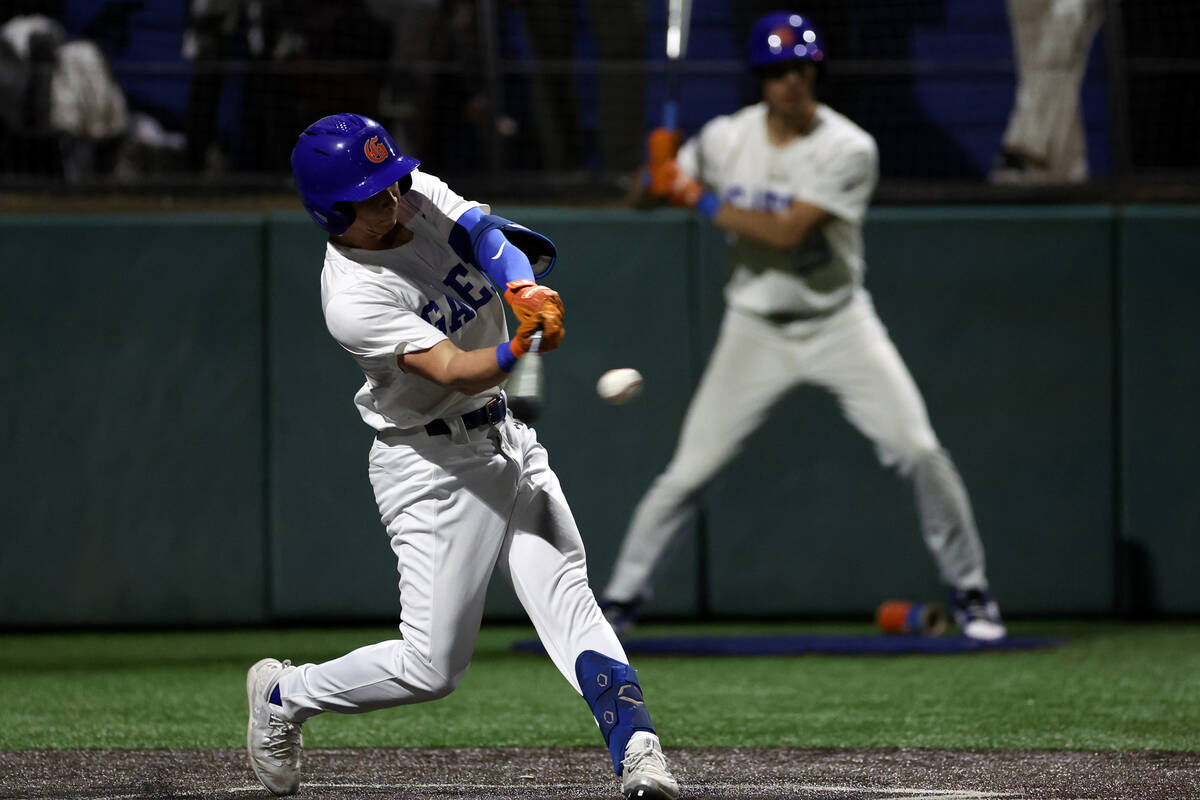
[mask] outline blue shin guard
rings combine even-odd
[[[621,775],[625,749],[635,731],[656,732],[645,706],[635,670],[630,666],[591,650],[583,652],[578,656],[575,667],[576,675],[584,697],[593,713],[611,753],[615,774]]]

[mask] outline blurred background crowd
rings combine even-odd
[[[645,133],[659,123],[670,66],[664,53],[667,0],[38,0],[0,1],[0,193],[150,191],[287,192],[290,149],[303,125],[327,114],[351,109],[377,118],[434,172],[469,193],[526,201],[598,200],[624,197],[643,158]],[[1015,184],[1069,187],[1080,196],[1187,196],[1200,181],[1200,98],[1200,3],[1192,0],[809,0],[790,4],[811,17],[824,37],[828,61],[821,98],[873,133],[880,145],[883,200],[990,191]],[[757,87],[744,67],[745,36],[754,18],[781,5],[780,0],[693,0],[687,54],[680,65],[681,129],[691,134],[706,120],[756,99]],[[1059,116],[1071,163],[1061,170],[1046,168],[1045,155],[1022,150],[1020,111],[1037,121]]]

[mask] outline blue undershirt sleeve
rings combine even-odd
[[[466,211],[454,225],[449,238],[449,243],[459,257],[481,269],[497,287],[502,289],[511,281],[525,279],[534,280],[534,272],[528,257],[521,249],[513,245],[498,228],[493,228],[478,236],[473,235],[473,231],[480,223],[485,222],[483,212],[477,207]]]

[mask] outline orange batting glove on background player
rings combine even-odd
[[[692,207],[696,206],[704,192],[703,186],[696,180],[683,173],[679,168],[677,163],[673,159],[667,166],[667,172],[671,180],[671,191],[669,196],[672,203]]]
[[[672,189],[673,177],[668,169],[668,164],[673,164],[681,142],[681,137],[678,131],[660,127],[651,131],[647,138],[647,150],[650,181],[649,191],[652,196],[665,199],[669,197]]]
[[[673,204],[695,208],[710,219],[714,218],[721,204],[717,194],[707,190],[699,181],[681,172],[676,161],[672,160],[663,167],[664,179],[669,179],[671,188],[669,198]]]
[[[527,351],[528,337],[539,327],[544,335],[538,352],[548,352],[558,347],[565,333],[563,325],[564,308],[560,295],[554,290],[528,279],[507,282],[506,286],[505,299],[513,310],[518,322],[517,335],[513,337],[514,354],[519,357]],[[528,328],[525,341],[516,343]],[[521,354],[516,353],[517,348],[521,348]]]

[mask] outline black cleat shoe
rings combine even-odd
[[[634,626],[641,603],[640,599],[636,598],[625,602],[610,600],[601,600],[600,607],[605,617],[619,638],[625,636]]]

